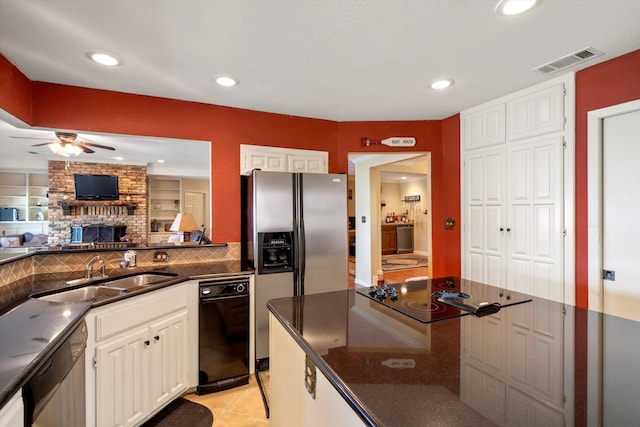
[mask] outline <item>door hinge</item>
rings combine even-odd
[[[314,400],[316,397],[316,367],[309,355],[306,355],[305,366],[305,386],[308,392]]]
[[[563,395],[562,400],[562,407],[565,407],[566,401],[566,395]]]
[[[563,87],[562,91],[562,95],[565,96],[566,96],[567,92],[566,88]]]
[[[568,230],[564,229],[562,231],[562,236],[565,237],[566,237],[567,233],[567,231]]]
[[[92,359],[92,366],[95,370],[97,367],[97,358],[95,355]]]
[[[567,144],[565,138],[563,137],[562,143],[562,147],[565,149],[567,148]],[[565,117],[565,121],[566,123],[566,119]]]
[[[615,271],[609,270],[603,270],[602,273],[602,279],[604,280],[615,281]]]

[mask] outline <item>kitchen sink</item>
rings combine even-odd
[[[120,289],[103,286],[85,286],[85,287],[59,292],[39,297],[39,299],[52,302],[69,303],[84,301],[90,301],[98,299],[115,297],[121,295],[122,290]]]
[[[176,274],[143,273],[121,278],[117,278],[112,280],[108,280],[100,283],[100,286],[116,289],[124,290],[152,284],[170,279],[176,276]]]

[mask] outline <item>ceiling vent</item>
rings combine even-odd
[[[539,71],[545,74],[549,74],[575,65],[592,59],[602,55],[603,53],[591,47],[587,47],[580,50],[543,65],[534,68],[532,71]]]

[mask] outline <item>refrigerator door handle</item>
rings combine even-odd
[[[301,215],[299,223],[300,230],[299,231],[299,241],[298,239],[300,249],[298,250],[299,256],[299,267],[298,271],[299,279],[299,295],[304,295],[304,288],[305,266],[305,249],[306,245],[305,238],[305,234],[304,219]]]

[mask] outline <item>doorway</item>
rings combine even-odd
[[[354,281],[356,285],[369,286],[382,270],[382,226],[388,213],[396,213],[396,217],[406,216],[412,224],[417,221],[420,225],[414,235],[415,251],[431,257],[431,198],[430,171],[431,157],[429,152],[415,152],[411,153],[381,153],[373,154],[349,153],[350,175],[354,177],[353,184],[353,200],[349,200],[349,215],[354,223],[354,230],[350,231],[350,239],[355,242],[355,277]],[[388,176],[396,176],[399,181],[402,176],[424,177],[423,191],[417,190],[418,184],[404,186],[402,191],[396,186],[383,185],[383,181],[388,180]],[[406,202],[401,192],[406,190],[420,196],[420,201]]]
[[[634,163],[640,156],[640,144],[638,140],[640,129],[640,100],[589,112],[588,118],[588,167],[590,179],[588,183],[589,241],[589,309],[640,321],[640,316],[635,308],[640,300],[640,292],[634,284],[640,279],[640,268],[633,257],[636,252],[635,245],[640,235],[640,227],[635,220],[634,213],[640,204],[640,200],[635,196],[640,182],[640,173]]]

